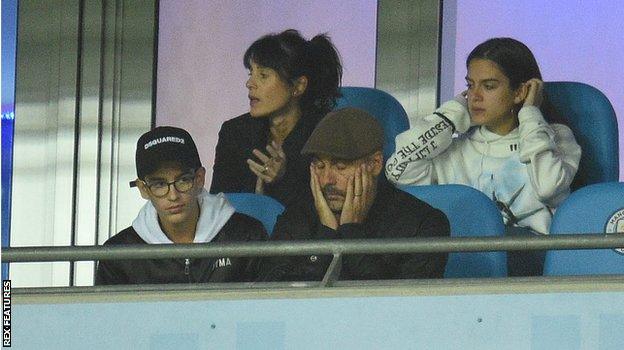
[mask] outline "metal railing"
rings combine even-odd
[[[31,262],[102,260],[182,258],[251,257],[309,255],[333,255],[333,259],[328,268],[321,282],[313,286],[327,287],[335,284],[340,275],[342,256],[353,254],[391,254],[494,251],[536,250],[555,249],[559,250],[580,249],[599,249],[624,247],[624,234],[574,234],[570,235],[487,237],[455,237],[339,240],[323,241],[240,242],[162,245],[77,246],[71,247],[26,247],[8,248],[3,251],[2,263]],[[253,283],[242,285],[252,287]],[[58,292],[58,288],[52,288],[53,291]]]
[[[2,249],[2,263],[25,262],[73,261],[98,260],[183,258],[238,257],[290,256],[315,254],[322,255],[381,254],[499,251],[534,250],[542,250],[599,249],[624,247],[624,234],[571,234],[569,235],[487,237],[450,237],[428,238],[374,239],[333,240],[329,241],[302,241],[215,243],[206,243],[163,245],[76,246],[72,247],[19,247]]]

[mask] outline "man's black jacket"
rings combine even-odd
[[[380,179],[376,198],[364,223],[340,225],[336,231],[320,224],[311,193],[286,209],[278,219],[271,239],[293,241],[335,239],[356,239],[426,237],[450,236],[450,227],[447,217],[439,210],[434,208],[410,195],[391,186],[386,180]],[[440,278],[443,277],[448,254],[440,254],[399,254],[377,255],[358,255],[344,256],[340,280]],[[331,256],[312,256],[301,257],[279,257],[267,258],[263,260],[260,274],[263,281],[310,281],[321,280],[331,260]]]
[[[211,282],[243,282],[256,280],[258,276],[258,259],[252,258],[237,258],[224,256],[217,258],[195,259],[170,259],[126,260],[100,260],[98,264],[95,284],[145,284]],[[258,221],[241,213],[234,213],[211,242],[252,241],[267,239],[263,225]],[[136,232],[132,227],[128,227],[108,240],[105,245],[147,244]]]

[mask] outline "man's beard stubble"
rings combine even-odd
[[[337,189],[335,185],[326,185],[321,189],[324,197],[326,201],[327,201],[331,211],[336,215],[339,215],[342,211],[342,206],[338,209],[334,208],[333,209],[330,203],[329,204],[328,196],[333,195],[341,196],[342,198],[346,198],[346,193]]]

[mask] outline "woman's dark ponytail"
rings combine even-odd
[[[336,100],[340,95],[339,89],[341,85],[342,72],[342,66],[339,54],[329,37],[325,34],[319,34],[313,38],[308,42],[307,51],[310,73],[308,77],[308,84],[307,93],[302,98],[301,103],[304,110],[309,109],[317,111],[324,114],[332,110],[335,106]]]

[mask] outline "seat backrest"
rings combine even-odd
[[[391,95],[383,91],[372,88],[362,87],[341,87],[342,96],[337,101],[336,109],[347,107],[354,107],[362,109],[374,116],[381,124],[384,130],[385,143],[384,144],[384,159],[388,159],[395,150],[395,136],[409,128],[409,123],[407,114],[401,104]]]
[[[252,217],[260,221],[264,226],[269,236],[271,235],[278,216],[283,212],[284,206],[276,200],[268,196],[251,193],[225,193],[225,195],[228,200],[234,207],[236,211]]]
[[[573,193],[557,208],[552,221],[550,229],[551,234],[613,233],[618,232],[624,234],[624,183],[618,182],[610,182],[586,186]],[[620,249],[572,250],[551,250],[546,253],[544,271],[544,275],[576,275],[599,274],[624,274],[624,247]]]
[[[545,91],[547,96],[561,116],[566,119],[576,139],[582,150],[582,156],[577,174],[571,187],[574,190],[593,183],[619,181],[619,155],[617,119],[613,107],[605,95],[597,89],[587,84],[576,82],[545,82]]]
[[[482,236],[504,236],[505,228],[502,216],[494,203],[483,193],[469,186],[452,185],[404,186],[400,188],[445,213],[450,223],[452,237]],[[473,253],[450,253],[445,272],[445,278],[474,277],[507,277],[507,257],[506,252],[475,252]]]

